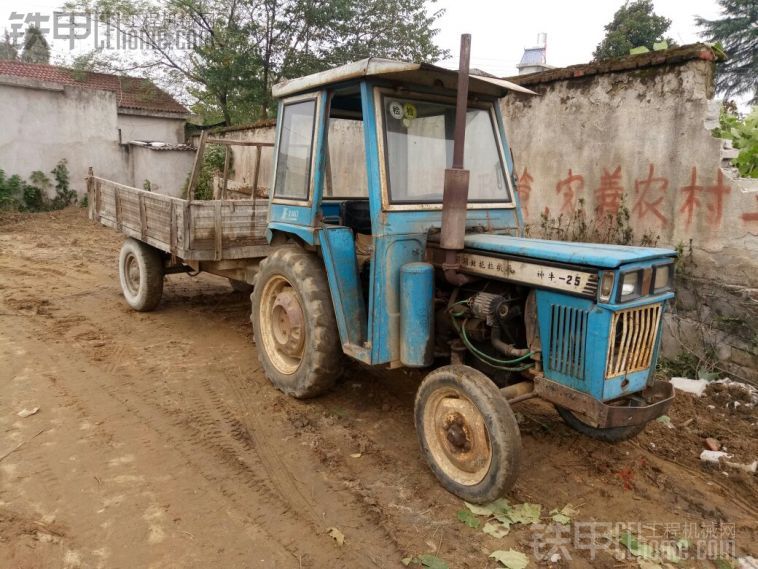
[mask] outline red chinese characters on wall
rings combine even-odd
[[[758,222],[758,203],[755,211],[743,213],[741,217],[744,222]],[[757,203],[758,201],[758,195],[755,196]]]
[[[531,191],[531,185],[533,181],[533,177],[528,173],[528,169],[525,167],[521,175],[518,179],[517,186],[520,202],[524,217],[528,217],[528,210],[529,198]]]
[[[677,218],[682,220],[687,229],[699,215],[707,225],[713,228],[721,226],[724,216],[726,201],[732,189],[725,181],[723,172],[719,167],[710,186],[707,179],[701,182],[697,167],[691,168],[688,182],[676,190],[671,188],[670,180],[656,171],[656,165],[649,162],[646,174],[634,180],[634,192],[631,196],[631,213],[636,219],[665,228],[677,220],[668,217],[673,209]],[[594,192],[594,210],[599,215],[615,215],[622,205],[625,194],[622,178],[622,168],[619,164],[612,171],[605,167]],[[561,197],[560,213],[571,213],[576,209],[578,201],[585,189],[585,175],[569,168],[565,177],[558,179],[555,185],[555,193]],[[524,167],[518,186],[524,216],[528,218],[528,209],[533,180],[532,175]],[[758,207],[754,211],[742,213],[741,218],[746,223],[758,222]],[[545,205],[545,215],[549,215],[550,209]]]
[[[621,175],[621,166],[619,166],[611,173],[605,168],[600,179],[600,184],[595,191],[595,204],[597,213],[601,215],[608,214],[614,215],[618,212],[624,192],[624,188],[620,185]]]
[[[661,225],[665,227],[669,221],[661,210],[669,184],[668,178],[654,175],[655,169],[654,165],[650,164],[646,178],[635,180],[635,196],[636,200],[631,212],[637,215],[641,221],[651,216],[657,218]]]
[[[562,195],[563,199],[561,207],[561,213],[570,213],[575,209],[576,201],[576,195],[584,189],[585,182],[583,176],[579,174],[574,174],[571,168],[569,168],[567,177],[559,181],[555,186],[557,194]]]
[[[686,216],[685,224],[688,228],[691,224],[694,216],[702,207],[701,195],[705,198],[707,211],[706,222],[712,226],[719,226],[722,222],[724,206],[724,197],[731,192],[731,187],[724,184],[722,171],[718,168],[715,184],[708,187],[698,184],[697,179],[698,175],[697,168],[692,166],[689,184],[681,188],[683,199],[679,212]]]

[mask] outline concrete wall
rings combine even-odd
[[[185,140],[185,119],[168,116],[164,117],[150,116],[145,116],[132,111],[127,112],[122,109],[118,112],[117,126],[121,131],[121,142],[126,143],[134,140],[153,141],[159,141],[174,144],[182,144]]]
[[[160,149],[135,145],[129,145],[130,157],[130,185],[143,189],[148,181],[150,191],[176,197],[182,197],[183,191],[194,162],[195,149],[191,147]]]
[[[730,376],[758,382],[758,180],[741,179],[728,161],[736,153],[710,132],[718,123],[719,102],[714,101],[712,52],[704,46],[692,46],[644,57],[626,58],[600,68],[591,65],[555,70],[513,79],[538,92],[538,96],[508,94],[501,104],[519,178],[519,194],[527,222],[534,234],[539,234],[542,218],[564,224],[583,202],[590,218],[597,219],[617,210],[622,201],[630,211],[630,223],[637,237],[645,234],[657,239],[660,246],[681,247],[684,252],[677,281],[677,303],[665,323],[664,354],[672,358],[687,352],[706,369],[712,366]]]
[[[723,169],[723,142],[710,134],[718,120],[718,104],[713,101],[713,62],[697,58],[680,63],[545,82],[530,81],[526,86],[539,92],[539,96],[509,95],[502,102],[509,140],[513,150],[519,182],[519,194],[528,223],[539,224],[541,214],[571,216],[582,198],[588,211],[602,214],[616,211],[622,200],[630,210],[632,226],[637,234],[648,233],[659,238],[659,245],[691,245],[702,276],[725,278],[742,286],[758,287],[758,186],[754,180],[737,179],[731,168]]]
[[[119,128],[128,127],[134,138],[155,139],[156,135],[171,137],[167,142],[179,142],[179,132],[183,133],[183,121],[161,117],[154,119],[142,116],[118,115],[116,95],[112,92],[67,86],[41,81],[3,76],[0,81],[0,167],[7,175],[18,174],[27,180],[33,171],[40,170],[50,177],[50,171],[62,159],[66,159],[70,174],[71,186],[82,196],[85,192],[84,180],[90,165],[94,168],[96,175],[129,185],[141,187],[144,179],[155,179],[161,187],[169,187],[167,180],[185,169],[187,152],[162,152],[148,160],[141,157],[132,165],[128,146],[119,144]],[[181,176],[182,184],[186,173]]]
[[[128,179],[128,155],[117,145],[116,96],[110,92],[60,86],[34,81],[36,88],[0,83],[0,115],[3,119],[0,128],[0,166],[8,175],[17,174],[27,179],[33,171],[40,170],[47,174],[62,159],[67,159],[72,188],[81,194],[85,192],[84,179],[91,164],[98,173],[118,181]]]

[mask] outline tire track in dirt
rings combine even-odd
[[[193,465],[208,482],[216,485],[223,496],[236,505],[250,500],[249,494],[240,492],[240,486],[253,493],[260,504],[265,504],[269,525],[296,526],[303,524],[303,512],[309,513],[308,531],[313,534],[324,534],[325,529],[315,510],[295,484],[291,474],[283,463],[279,462],[274,466],[259,455],[264,445],[235,440],[234,435],[239,435],[239,420],[215,392],[207,378],[200,381],[207,395],[208,402],[195,391],[190,394],[191,406],[172,424],[189,433],[188,437],[177,436],[157,425],[151,418],[153,414],[137,407],[133,398],[129,403],[122,388],[129,386],[138,395],[139,407],[150,404],[161,413],[174,412],[175,410],[155,402],[155,386],[141,387],[139,380],[122,376],[115,382],[101,382],[99,387],[182,454],[183,458]],[[57,317],[53,325],[55,336],[48,335],[47,325],[38,329],[40,336],[52,341],[56,335],[64,335],[74,327],[79,331],[78,335],[92,335],[111,345],[114,343],[104,330],[81,314],[71,313],[66,308],[56,305]],[[214,455],[218,462],[233,471],[233,476],[222,475],[204,468],[204,461],[200,462],[193,457],[198,444]],[[294,538],[283,544],[295,559],[302,559],[307,553],[296,547]],[[357,557],[342,551],[339,556],[357,567],[366,563],[365,557]],[[118,360],[135,358],[136,354],[122,343]],[[329,538],[324,536],[318,541],[329,543]],[[92,351],[84,351],[91,360]],[[261,476],[258,471],[269,474]]]

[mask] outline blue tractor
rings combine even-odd
[[[263,370],[277,388],[297,398],[315,397],[334,385],[348,357],[370,366],[421,368],[429,370],[415,397],[415,424],[422,452],[441,484],[456,496],[481,504],[501,496],[513,485],[520,467],[521,440],[512,405],[535,396],[554,404],[563,419],[577,431],[608,442],[636,436],[649,421],[665,413],[674,396],[670,385],[653,379],[661,339],[662,315],[672,295],[674,250],[525,239],[512,158],[498,101],[510,91],[527,91],[507,81],[468,74],[468,38],[463,37],[460,71],[374,58],[277,84],[272,92],[279,101],[274,160],[274,176],[266,235],[273,252],[260,262],[254,284],[251,318]]]

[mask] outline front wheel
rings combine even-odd
[[[129,237],[122,246],[119,257],[119,276],[123,295],[128,305],[134,310],[143,312],[152,311],[158,306],[162,296],[164,281],[164,272],[163,261],[160,251],[142,242]]]
[[[578,415],[567,409],[556,405],[556,409],[561,417],[571,428],[584,435],[600,441],[612,443],[624,441],[633,438],[643,431],[647,424],[645,424],[622,427],[600,428],[592,426],[582,420]]]
[[[521,441],[518,425],[510,406],[493,382],[481,372],[464,365],[450,365],[437,369],[425,377],[417,393],[415,404],[415,423],[421,449],[432,471],[447,490],[465,500],[475,503],[488,503],[502,496],[513,486],[518,475],[521,455]]]
[[[257,345],[258,357],[266,376],[280,390],[296,398],[310,398],[321,394],[333,386],[341,371],[342,350],[327,279],[323,266],[317,257],[296,246],[287,246],[276,250],[272,255],[262,261],[251,298],[252,304],[251,320]]]

